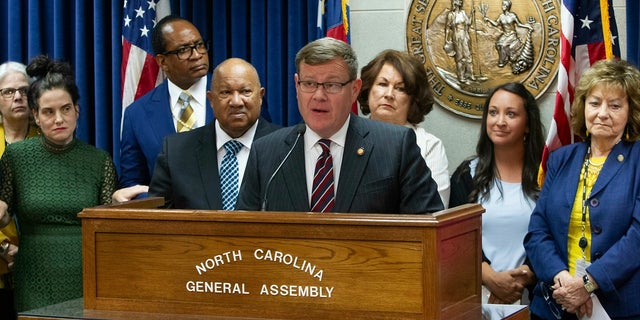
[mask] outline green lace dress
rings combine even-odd
[[[82,273],[81,228],[80,221],[77,215],[83,208],[109,203],[117,182],[116,170],[108,153],[75,139],[69,145],[62,147],[51,144],[42,136],[28,139],[8,146],[0,162],[0,198],[8,204],[9,210],[17,218],[19,230],[19,251],[14,266],[16,311],[23,311],[82,297]]]

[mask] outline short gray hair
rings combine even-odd
[[[25,65],[21,63],[12,61],[8,61],[0,65],[0,82],[3,82],[6,76],[10,74],[15,72],[23,74],[29,83],[31,83],[30,78],[27,74],[26,69],[26,65]]]

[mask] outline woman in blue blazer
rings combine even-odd
[[[640,137],[640,72],[625,61],[605,60],[596,63],[580,77],[572,107],[571,127],[574,133],[582,137],[584,141],[560,148],[549,156],[545,181],[530,221],[529,229],[524,241],[526,251],[538,280],[531,306],[532,319],[575,319],[604,310],[613,319],[640,319],[640,248],[640,144],[636,142]]]

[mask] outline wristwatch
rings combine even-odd
[[[583,277],[584,285],[585,288],[588,293],[591,294],[596,288],[594,284],[594,283],[591,282],[588,276],[588,275],[585,274]]]

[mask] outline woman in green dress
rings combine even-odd
[[[8,145],[0,162],[0,228],[9,223],[14,215],[19,222],[19,238],[20,248],[14,263],[16,308],[19,312],[82,297],[81,225],[77,215],[83,208],[110,203],[112,194],[117,184],[117,178],[113,163],[108,153],[75,139],[75,131],[79,114],[79,92],[70,66],[66,63],[52,60],[45,56],[38,56],[31,61],[27,68],[27,74],[35,80],[29,87],[28,96],[29,107],[41,132],[41,136]]]

